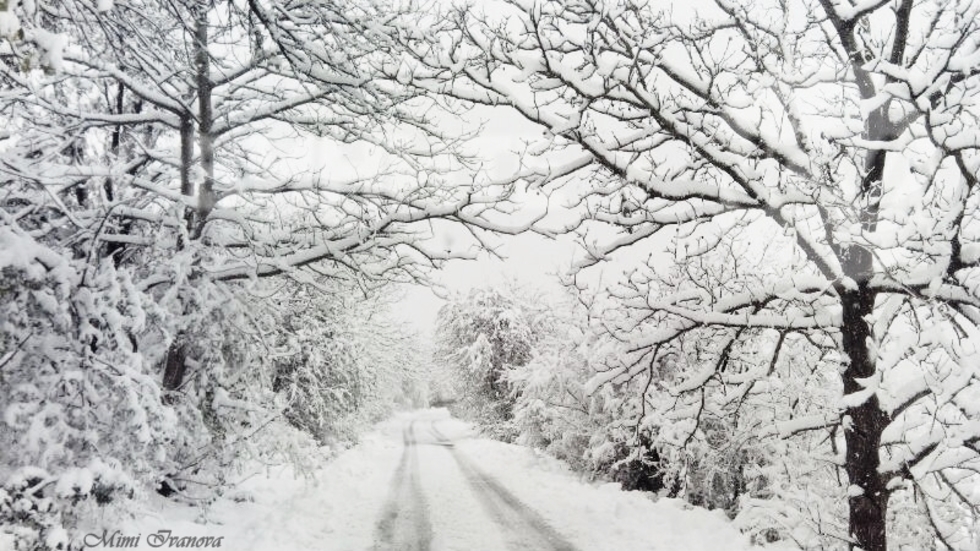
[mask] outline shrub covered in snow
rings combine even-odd
[[[516,437],[513,424],[514,406],[520,395],[511,379],[513,372],[531,361],[536,344],[550,328],[550,318],[545,308],[528,297],[516,294],[516,290],[503,291],[490,288],[472,290],[467,296],[457,296],[441,309],[438,316],[434,360],[442,366],[459,401],[453,408],[463,416],[479,420],[487,430],[499,437],[510,440]]]

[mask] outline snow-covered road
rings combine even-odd
[[[391,490],[378,525],[375,549],[384,550],[426,551],[431,549],[432,528],[421,484],[419,464],[418,443],[414,420],[408,422],[403,428],[403,450],[400,462],[391,485]]]
[[[156,502],[127,532],[148,534],[164,528],[178,535],[225,537],[222,548],[239,550],[426,551],[745,551],[753,548],[720,512],[693,508],[678,500],[656,499],[641,492],[622,492],[616,484],[587,484],[560,463],[527,448],[478,437],[469,425],[451,417],[445,410],[424,410],[400,415],[380,425],[359,444],[316,472],[313,482],[293,476],[291,470],[275,469],[242,485],[255,500],[242,502],[226,499],[213,504],[203,520],[196,509],[177,508],[171,503]]]
[[[435,472],[445,474],[454,470],[453,479],[465,481],[457,491],[450,494],[450,505],[458,506],[457,497],[469,492],[477,498],[491,523],[499,530],[507,549],[522,549],[546,551],[575,551],[574,547],[540,515],[524,504],[498,480],[484,471],[474,461],[457,451],[454,440],[439,429],[439,425],[453,421],[441,416],[434,418],[409,418],[404,421],[402,458],[391,486],[392,491],[380,522],[374,549],[378,551],[428,551],[432,549],[433,529],[428,514],[429,507],[422,488],[419,464],[419,453],[424,453],[430,466],[439,466]]]

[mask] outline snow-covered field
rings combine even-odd
[[[692,551],[739,551],[753,548],[721,513],[692,508],[676,500],[654,500],[649,494],[621,491],[617,486],[585,484],[558,462],[526,448],[476,437],[468,425],[450,417],[446,410],[425,410],[400,415],[377,426],[361,443],[318,470],[313,480],[295,476],[290,469],[277,468],[243,482],[239,491],[212,505],[203,517],[200,510],[161,500],[150,503],[131,524],[120,530],[120,536],[140,535],[140,548],[153,548],[150,535],[169,529],[173,536],[222,537],[221,548],[239,551],[297,549],[350,551],[373,550],[490,551],[510,549],[581,551],[625,550]]]

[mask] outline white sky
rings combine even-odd
[[[473,288],[499,286],[509,281],[546,293],[557,295],[561,289],[555,274],[566,270],[573,258],[575,246],[570,239],[549,240],[537,234],[502,238],[501,252],[508,256],[505,260],[493,258],[486,254],[476,261],[452,261],[435,276],[449,293],[464,293]],[[426,287],[414,285],[406,287],[406,295],[395,311],[396,315],[405,320],[424,334],[431,332],[439,308],[444,304],[444,300]]]

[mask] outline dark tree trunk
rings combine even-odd
[[[872,394],[858,405],[845,408],[849,423],[845,423],[845,467],[849,481],[849,532],[853,541],[852,548],[864,551],[887,551],[887,508],[890,495],[883,476],[879,473],[881,436],[890,421],[888,414],[882,410],[876,394]],[[842,269],[856,284],[856,288],[839,287],[842,309],[842,346],[850,361],[842,377],[845,397],[866,389],[861,380],[872,377],[877,372],[877,359],[872,351],[873,330],[867,319],[873,314],[877,294],[869,286],[875,272],[872,252],[860,244],[850,244],[841,250]],[[884,150],[869,150],[866,155],[860,193],[858,198],[860,223],[864,232],[876,232],[887,154]],[[870,140],[887,141],[897,136],[895,127],[888,121],[887,104],[871,113],[865,123],[864,137]]]
[[[885,481],[879,471],[879,447],[882,433],[888,424],[888,415],[881,410],[877,395],[873,395],[859,405],[847,408],[846,413],[851,423],[845,425],[846,461],[845,467],[851,487],[856,492],[860,487],[860,495],[852,495],[849,499],[849,532],[856,544],[853,548],[869,551],[886,551],[886,518],[889,493],[886,489]],[[859,290],[847,293],[843,298],[843,347],[849,358],[849,364],[843,376],[844,390],[845,395],[859,392],[865,388],[858,380],[872,376],[875,371],[875,359],[871,357],[868,341],[872,338],[871,328],[864,317],[873,311],[874,295],[861,284]]]
[[[163,381],[163,387],[165,391],[164,402],[170,404],[175,401],[175,397],[174,392],[178,390],[183,384],[186,371],[186,366],[187,348],[183,335],[179,335],[169,347],[166,360]]]
[[[106,255],[113,260],[114,266],[118,268],[121,264],[126,248],[125,244],[114,241],[106,244]],[[122,139],[122,125],[117,125],[112,132],[109,152],[114,158],[118,158]],[[121,114],[125,111],[125,88],[121,82],[117,87],[114,113]],[[104,192],[107,200],[111,205],[116,201],[115,192],[115,181],[111,178],[107,178],[104,183]],[[118,232],[122,235],[131,235],[133,227],[132,221],[127,219],[121,223]]]
[[[182,333],[170,344],[165,362],[163,386],[165,391],[164,403],[173,403],[173,391],[182,386],[186,367],[186,347]],[[193,184],[191,180],[191,167],[193,160],[193,131],[194,127],[190,116],[185,114],[181,120],[180,136],[181,140],[181,164],[180,168],[181,186],[181,195],[188,197],[192,197],[194,193]],[[194,210],[183,206],[184,229],[178,232],[177,245],[177,250],[183,250],[187,245],[185,236],[191,233],[194,222]]]

